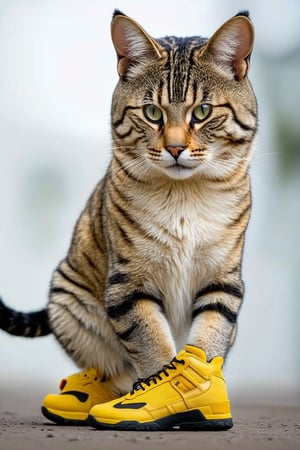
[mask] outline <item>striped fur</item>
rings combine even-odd
[[[253,28],[246,14],[242,13],[229,20],[208,40],[200,37],[186,38],[167,37],[154,40],[132,19],[116,10],[112,24],[112,38],[117,54],[120,79],[113,96],[111,113],[113,145],[112,159],[104,179],[97,185],[76,225],[68,254],[55,271],[52,278],[48,308],[49,323],[60,344],[80,368],[97,367],[108,377],[114,378],[117,388],[126,390],[137,377],[146,377],[168,363],[186,342],[203,347],[209,359],[219,354],[225,357],[235,338],[237,321],[244,293],[241,269],[245,233],[251,210],[251,195],[248,171],[256,128],[256,100],[246,75],[253,43]],[[207,114],[203,119],[197,115],[198,107],[202,105]]]

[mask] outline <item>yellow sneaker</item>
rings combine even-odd
[[[145,379],[140,380],[134,384],[132,392],[122,397],[110,402],[92,407],[89,418],[90,426],[100,429],[137,430],[170,430],[174,429],[191,430],[225,430],[233,426],[226,386],[222,371],[223,358],[218,356],[214,358],[211,362],[207,362],[205,353],[199,348],[188,345],[174,359],[159,372]]]
[[[88,425],[88,415],[92,406],[103,402],[107,402],[117,397],[116,393],[114,393],[108,381],[104,381],[100,373],[96,369],[92,368],[80,373],[74,374],[60,381],[60,394],[49,394],[44,398],[41,410],[44,416],[48,419],[58,424],[65,425]]]

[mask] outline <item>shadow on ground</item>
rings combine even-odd
[[[40,413],[40,404],[43,397],[48,390],[40,386],[15,386],[0,386],[0,450],[48,450],[53,449],[60,450],[100,450],[120,450],[139,449],[148,450],[162,448],[176,450],[182,449],[195,450],[227,449],[236,450],[264,449],[281,450],[295,450],[300,448],[300,407],[287,404],[280,402],[276,404],[260,399],[247,399],[237,395],[232,395],[232,410],[234,421],[234,426],[231,430],[220,432],[130,432],[100,431],[87,427],[66,427],[58,426],[46,420]]]

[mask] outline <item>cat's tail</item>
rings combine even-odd
[[[48,313],[46,308],[38,311],[27,313],[20,312],[12,309],[7,306],[3,303],[2,299],[0,297],[0,328],[10,334],[15,336],[32,337],[30,338],[45,336],[52,333],[49,322],[48,317]]]

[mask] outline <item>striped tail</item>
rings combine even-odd
[[[32,337],[30,338],[45,336],[52,333],[49,323],[48,318],[48,314],[47,309],[43,309],[39,311],[28,313],[19,312],[12,309],[6,306],[0,297],[0,328],[10,334],[15,336]]]

